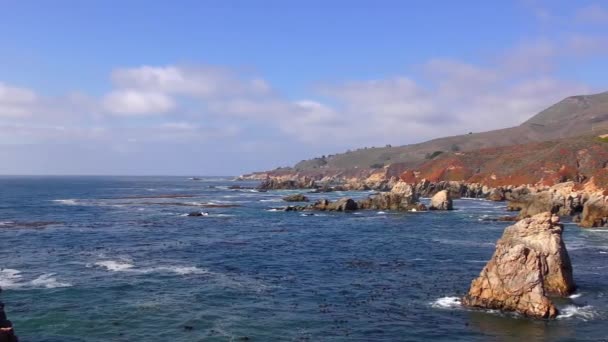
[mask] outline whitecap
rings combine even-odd
[[[379,211],[379,212],[376,213],[380,215],[382,215],[387,213],[383,211]]]
[[[582,306],[568,305],[560,309],[560,312],[556,319],[578,318],[584,321],[590,320],[594,318],[598,315],[597,311],[590,305]]]
[[[54,200],[51,200],[54,202],[66,205],[78,205],[78,204],[77,200],[73,199],[58,199]]]
[[[191,266],[192,267],[184,266],[165,266],[167,267],[162,267],[152,268],[148,269],[152,272],[163,272],[161,271],[175,273],[181,275],[197,274],[201,274],[210,273],[205,269],[201,269],[197,267]]]
[[[271,212],[273,212],[284,211],[276,208],[271,208],[273,209],[268,209],[265,211]]]
[[[16,288],[21,286],[20,282],[22,277],[21,275],[21,271],[14,269],[0,269],[0,288],[5,289],[9,289]]]
[[[582,296],[582,293],[575,293],[571,295],[570,294],[569,298],[574,299],[578,298]]]
[[[455,297],[447,296],[438,299],[431,303],[431,306],[437,308],[445,308],[443,309],[452,308],[456,308],[461,307],[461,301],[459,297]]]
[[[72,284],[65,282],[61,282],[57,280],[54,276],[56,274],[52,273],[47,273],[49,274],[44,274],[35,279],[31,281],[31,285],[35,287],[40,287],[49,289],[56,288],[66,287],[70,287],[73,285]]]
[[[109,271],[118,272],[127,272],[137,274],[144,274],[161,272],[170,273],[174,273],[179,275],[198,274],[203,274],[208,273],[208,270],[192,266],[164,266],[152,267],[136,268],[134,264],[124,261],[119,261],[108,260],[104,261],[96,262],[95,265],[105,268]]]
[[[258,200],[261,202],[280,202],[283,200],[278,198],[277,198],[275,199],[264,199]]]
[[[97,266],[103,267],[110,271],[117,271],[115,272],[126,271],[131,269],[135,266],[133,264],[123,261],[117,261],[107,260],[105,261],[100,261],[95,263],[96,267]]]

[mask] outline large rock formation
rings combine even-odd
[[[453,210],[453,201],[450,194],[447,190],[442,190],[434,195],[431,199],[429,210]]]
[[[390,192],[380,193],[358,202],[359,208],[363,209],[386,210],[410,210],[414,209],[419,210],[424,210],[425,208],[418,204],[418,195],[415,190],[415,188],[411,185],[402,181],[398,181],[393,187]]]
[[[564,296],[573,292],[575,288],[570,260],[562,238],[563,227],[559,222],[559,218],[549,213],[543,213],[524,219],[506,229],[497,243],[495,253],[482,271],[479,277],[472,282],[469,292],[463,299],[463,304],[467,306],[518,312],[527,316],[539,318],[555,318],[559,311],[547,296],[554,295]]]
[[[519,218],[532,216],[547,211],[560,216],[570,216],[579,213],[583,210],[583,200],[582,195],[574,190],[575,183],[571,182],[564,182],[548,188],[542,189],[537,189],[537,192],[526,194],[510,200],[508,206],[509,210],[520,210]]]
[[[14,332],[14,330],[11,321],[7,319],[4,309],[4,304],[0,301],[0,342],[18,342],[18,339]],[[0,292],[2,291],[0,288]]]
[[[585,202],[582,212],[580,226],[590,228],[593,227],[604,227],[608,226],[608,198],[602,194],[599,193],[592,196]]]

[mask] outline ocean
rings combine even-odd
[[[369,211],[346,213],[319,213],[285,212],[273,209],[287,205],[281,198],[299,191],[276,191],[260,192],[250,189],[229,189],[233,186],[254,187],[256,182],[233,182],[230,177],[203,178],[196,181],[183,177],[0,177],[0,296],[20,338],[24,342],[119,341],[589,341],[606,340],[608,311],[608,229],[582,229],[566,220],[564,237],[573,265],[578,291],[569,298],[557,300],[561,315],[554,321],[531,320],[514,314],[462,308],[458,301],[494,252],[494,243],[510,223],[486,220],[507,214],[504,203],[467,199],[454,200],[455,211],[406,213]],[[311,198],[366,197],[371,192],[338,192],[325,194],[306,194]],[[193,211],[206,212],[207,216],[187,217]]]

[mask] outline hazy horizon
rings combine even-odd
[[[67,1],[52,2],[15,2],[0,4],[0,47],[0,161],[0,175],[162,175],[195,176],[209,174],[234,175],[292,165],[301,160],[367,146],[402,145],[445,136],[485,131],[517,125],[566,96],[607,91],[608,70],[602,65],[608,51],[608,6],[596,1],[535,1],[448,3],[379,1],[286,2],[268,1],[264,5],[234,2],[208,3],[185,1],[180,3],[131,1],[118,7],[110,3]]]

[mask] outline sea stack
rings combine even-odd
[[[469,292],[463,299],[462,303],[466,306],[517,312],[530,317],[539,318],[555,318],[559,311],[547,296],[567,296],[575,290],[570,260],[562,237],[563,227],[559,222],[559,217],[546,212],[521,220],[514,225],[506,228],[502,237],[498,240],[494,254],[482,271],[479,277],[473,280]]]
[[[429,210],[453,210],[453,201],[450,194],[449,190],[441,190],[434,195],[431,199],[430,203]]]

